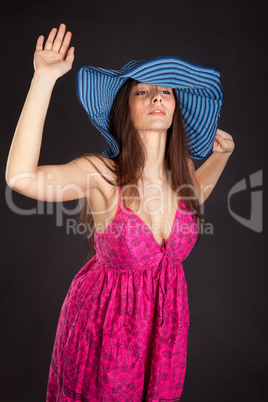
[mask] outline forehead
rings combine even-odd
[[[147,83],[139,82],[138,82],[134,84],[133,88],[137,89],[138,88],[143,87],[141,88],[156,89],[154,88],[163,89],[173,89],[171,88],[166,86],[166,87],[156,85],[152,85]]]

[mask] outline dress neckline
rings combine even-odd
[[[182,199],[180,198],[175,214],[172,224],[170,233],[168,239],[163,238],[161,244],[159,244],[154,235],[152,231],[146,222],[134,211],[130,208],[125,206],[125,201],[123,198],[123,207],[121,207],[121,198],[123,186],[120,186],[120,190],[119,201],[117,210],[116,214],[103,231],[99,233],[99,232],[94,231],[94,236],[99,236],[104,235],[107,230],[121,212],[124,212],[124,210],[128,210],[129,211],[135,216],[139,219],[140,222],[147,227],[150,235],[152,239],[162,251],[167,247],[173,234],[175,223],[177,216],[179,208],[182,202]]]
[[[162,238],[162,242],[160,245],[158,242],[155,238],[155,237],[152,231],[148,225],[136,212],[129,208],[124,205],[123,209],[126,209],[132,212],[132,214],[136,216],[143,224],[143,225],[147,226],[149,232],[152,238],[157,245],[162,249],[166,248],[173,234],[175,223],[180,205],[182,201],[182,199],[180,199],[178,203],[178,206],[176,210],[174,218],[172,224],[170,233],[168,239]]]

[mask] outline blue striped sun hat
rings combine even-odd
[[[101,154],[112,159],[117,156],[120,150],[117,142],[109,131],[109,115],[117,92],[127,79],[131,78],[152,85],[171,88],[175,88],[178,96],[187,136],[186,140],[187,146],[191,151],[190,156],[195,159],[202,159],[211,155],[223,99],[223,93],[220,81],[220,73],[218,69],[198,66],[175,57],[163,57],[149,60],[130,61],[119,70],[105,69],[97,67],[87,66],[80,68],[77,75],[77,97],[86,111],[91,122],[101,133],[109,144],[109,148]]]

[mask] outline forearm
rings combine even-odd
[[[204,200],[208,197],[213,190],[224,169],[229,158],[232,152],[213,152],[211,156],[195,171],[195,176],[199,183],[203,194]]]
[[[6,171],[6,179],[8,183],[17,174],[32,173],[36,172],[39,159],[42,140],[43,130],[45,120],[53,88],[55,84],[55,79],[36,72],[33,77],[29,91],[23,108],[16,128],[9,152]]]

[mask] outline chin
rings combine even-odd
[[[156,125],[152,126],[149,129],[148,127],[148,131],[167,131],[170,126],[162,125]]]

